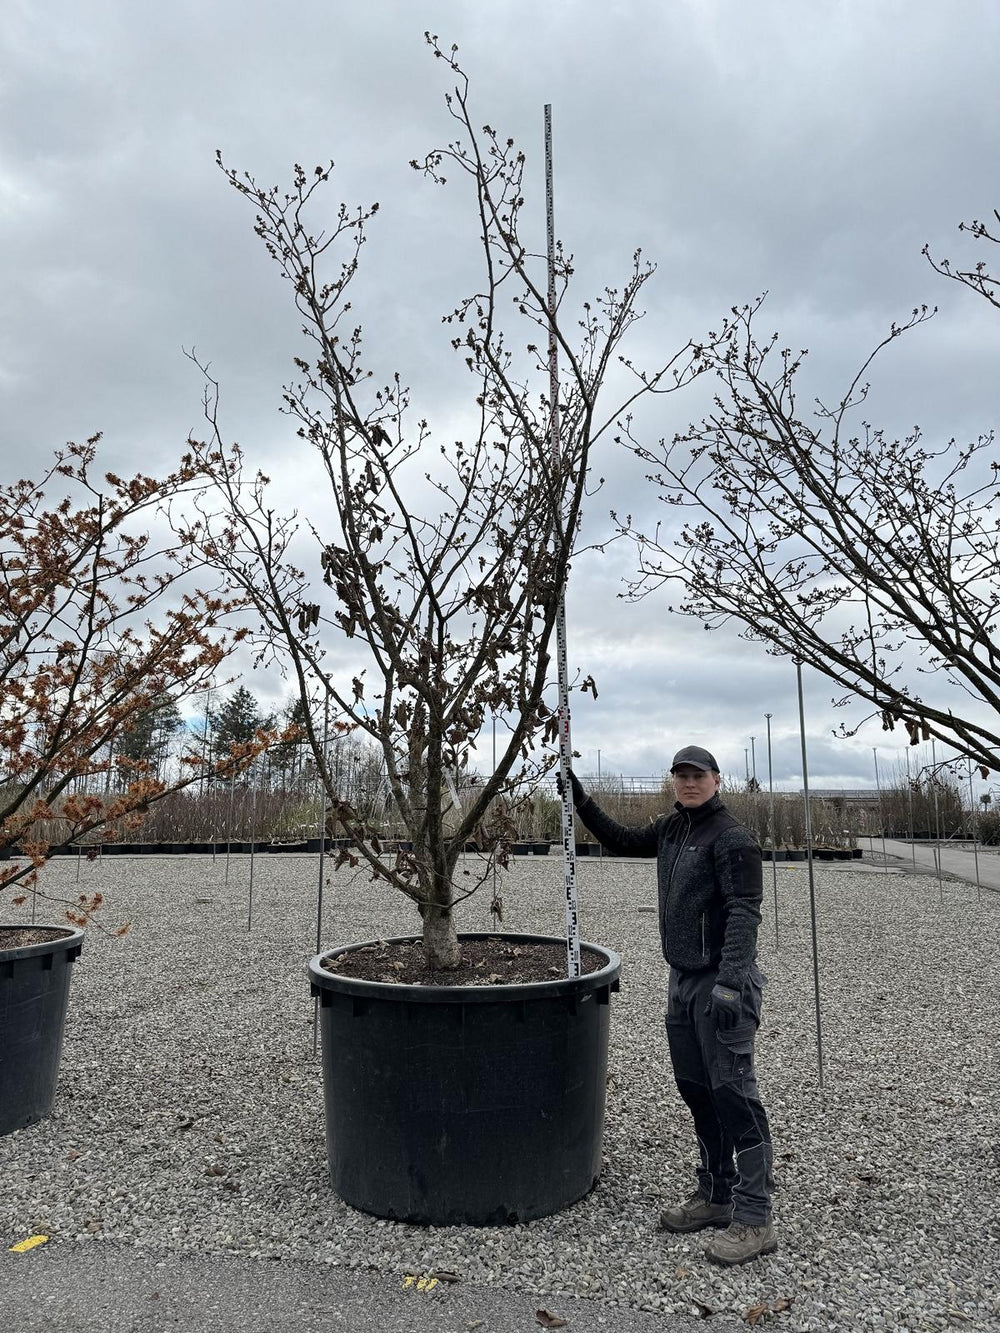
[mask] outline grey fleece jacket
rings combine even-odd
[[[664,957],[673,966],[684,971],[716,970],[718,983],[741,991],[755,957],[762,896],[762,861],[760,847],[750,833],[728,811],[717,794],[702,805],[691,810],[677,804],[673,815],[664,815],[645,827],[623,826],[606,815],[589,796],[576,807],[582,822],[612,855],[657,858],[660,935]]]

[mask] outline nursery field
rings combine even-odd
[[[248,856],[220,857],[116,857],[97,862],[55,861],[42,881],[51,894],[103,891],[105,927],[133,923],[125,938],[91,930],[74,974],[57,1104],[50,1119],[0,1140],[0,1234],[3,1250],[34,1233],[91,1245],[296,1262],[387,1276],[444,1271],[471,1287],[534,1293],[538,1306],[554,1309],[560,1295],[588,1298],[613,1328],[615,1305],[707,1320],[706,1327],[730,1333],[763,1306],[768,1327],[796,1330],[996,1330],[1000,1325],[996,1259],[1000,1244],[1000,1122],[996,1099],[996,977],[1000,971],[1000,895],[949,881],[943,892],[930,876],[873,874],[849,865],[816,866],[824,1086],[818,1084],[812,943],[806,867],[778,869],[778,948],[768,870],[759,960],[769,980],[758,1047],[758,1076],[775,1143],[777,1254],[738,1270],[715,1268],[703,1259],[704,1237],[663,1236],[656,1228],[660,1208],[690,1192],[695,1154],[690,1122],[671,1080],[663,1023],[667,976],[656,931],[654,869],[650,862],[582,861],[578,871],[583,938],[621,953],[621,993],[613,997],[604,1169],[596,1190],[560,1215],[509,1228],[420,1228],[379,1221],[343,1205],[326,1182],[321,1067],[313,1052],[313,1005],[304,968],[316,941],[317,857],[298,855],[257,860],[250,915]],[[324,945],[413,932],[415,915],[400,895],[370,883],[359,870],[328,873],[321,933]],[[518,859],[501,879],[505,929],[557,934],[563,929],[561,864],[551,857]],[[489,885],[460,908],[464,929],[489,929]],[[6,912],[10,919],[30,919],[30,904]],[[37,902],[38,920],[57,919],[55,910]]]

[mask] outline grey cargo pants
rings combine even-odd
[[[734,1221],[759,1227],[771,1217],[772,1151],[768,1120],[758,1093],[754,1067],[754,1042],[760,1019],[764,974],[753,964],[743,991],[741,1019],[735,1027],[722,1031],[704,1011],[717,977],[714,971],[686,972],[670,968],[666,1029],[674,1074],[679,1093],[693,1114],[700,1157],[697,1173],[701,1193],[712,1203],[734,1203]]]

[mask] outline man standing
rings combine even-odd
[[[725,1227],[709,1244],[706,1257],[720,1264],[741,1264],[778,1249],[771,1217],[771,1141],[767,1117],[758,1094],[754,1068],[754,1045],[765,979],[755,964],[762,889],[761,850],[756,841],[726,808],[719,797],[720,773],[713,755],[699,746],[685,746],[674,757],[671,770],[676,797],[675,812],[644,827],[624,827],[605,815],[571,773],[574,803],[583,823],[612,855],[657,857],[660,944],[670,966],[666,1026],[673,1071],[679,1092],[692,1113],[699,1151],[698,1187],[688,1199],[661,1213],[660,1227],[675,1234]]]

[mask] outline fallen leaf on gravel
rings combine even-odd
[[[204,1175],[212,1177],[220,1177],[226,1175],[226,1168],[219,1164],[210,1164],[205,1170]]]
[[[66,1160],[71,1162],[77,1160],[82,1156],[81,1152],[75,1149],[70,1149],[66,1155]]]
[[[543,1328],[552,1329],[567,1327],[568,1321],[560,1316],[554,1314],[543,1308],[536,1311],[536,1320]]]
[[[35,1234],[17,1243],[9,1248],[9,1252],[16,1253],[26,1253],[48,1242],[49,1237],[47,1235]]]
[[[777,1313],[781,1313],[787,1311],[792,1307],[795,1298],[791,1297],[787,1298],[782,1297],[776,1300],[772,1306],[772,1312]]]
[[[91,1234],[96,1234],[102,1230],[103,1222],[99,1219],[91,1219],[86,1223],[85,1228],[86,1231]]]
[[[762,1303],[749,1308],[746,1312],[745,1317],[748,1324],[752,1326],[758,1325],[765,1319],[769,1312],[769,1308],[766,1303]]]
[[[436,1278],[440,1281],[448,1283],[458,1283],[461,1279],[457,1274],[451,1271],[445,1270],[433,1270],[430,1275]]]
[[[709,1318],[716,1313],[715,1308],[697,1298],[692,1298],[700,1318],[705,1319]]]
[[[676,1280],[682,1280],[690,1276],[690,1271],[680,1266],[675,1269],[674,1276]]]

